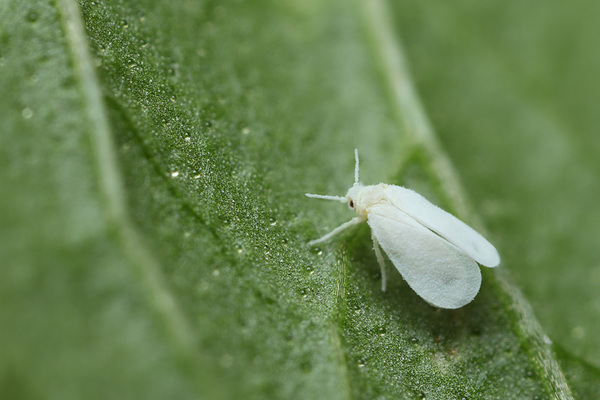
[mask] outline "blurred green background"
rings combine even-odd
[[[600,154],[598,99],[600,91],[599,6],[595,2],[357,1],[92,1],[0,1],[0,372],[0,397],[10,399],[149,398],[570,398],[591,399],[600,397],[600,278],[596,250],[600,233],[599,186]],[[361,154],[361,180],[367,184],[382,182],[409,186],[483,231],[502,254],[501,271],[484,270],[482,290],[473,303],[456,311],[435,310],[415,295],[388,263],[389,290],[383,293],[367,226],[362,226],[314,250],[305,244],[353,216],[344,206],[304,198],[305,192],[343,195],[352,182],[353,148]],[[410,75],[385,63],[399,52],[410,69]],[[422,140],[423,126],[411,124],[426,116],[437,136]],[[396,102],[398,77],[407,102]]]

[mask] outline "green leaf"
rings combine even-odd
[[[596,93],[577,77],[581,67],[563,61],[568,45],[541,38],[563,12],[558,4],[531,22],[539,42],[522,43],[482,23],[487,16],[503,27],[520,21],[521,5],[504,8],[465,3],[456,9],[444,3],[365,2],[271,1],[129,1],[0,2],[0,141],[0,257],[4,277],[0,281],[0,397],[13,399],[198,398],[571,398],[568,382],[577,397],[592,398],[599,392],[594,336],[600,329],[596,320],[598,279],[590,279],[591,248],[598,226],[584,218],[598,189],[593,183],[595,137],[568,133],[593,130],[595,113],[577,108]],[[434,309],[417,296],[388,264],[388,290],[383,292],[367,226],[361,226],[313,250],[306,243],[352,217],[344,207],[304,198],[304,192],[343,194],[352,183],[353,148],[361,154],[361,180],[366,183],[385,182],[410,186],[480,229],[484,220],[504,259],[499,270],[484,270],[482,290],[473,303],[456,311]],[[561,72],[571,79],[567,88],[555,83],[549,67],[562,59]],[[535,46],[533,61],[513,74],[506,73],[511,63],[520,64]],[[530,297],[544,331],[513,281]],[[433,124],[420,104],[415,85],[421,90]],[[562,93],[568,104],[562,107],[552,96]],[[593,33],[583,32],[582,43],[593,43]],[[479,28],[499,42],[489,46]],[[400,34],[409,56],[402,54]],[[581,90],[582,100],[569,91]]]
[[[597,206],[600,190],[597,179],[600,163],[597,156],[600,146],[598,131],[600,121],[595,105],[600,88],[597,72],[600,60],[595,44],[599,28],[593,23],[600,15],[599,4],[584,1],[577,7],[561,2],[528,1],[511,3],[464,1],[450,2],[395,2],[393,14],[404,39],[418,85],[440,137],[462,177],[472,202],[484,216],[490,231],[496,234],[505,265],[531,303],[548,336],[559,346],[559,360],[578,399],[600,397],[599,373],[600,347],[596,344],[600,326],[600,277],[596,255],[597,239],[600,235],[600,211]],[[573,364],[590,367],[584,375],[580,368],[572,369]]]

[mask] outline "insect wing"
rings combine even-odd
[[[371,207],[368,214],[368,222],[377,240],[394,265],[413,290],[429,303],[437,307],[451,309],[459,308],[471,302],[478,292],[481,284],[481,273],[478,265],[473,259],[451,243],[436,235],[409,216],[391,204],[382,204]]]
[[[496,267],[500,262],[500,258],[497,251],[494,246],[490,243],[480,234],[472,228],[451,214],[434,205],[422,196],[414,191],[403,187],[392,185],[386,185],[386,193],[387,197],[392,204],[413,218],[421,224],[430,229],[450,242],[461,249],[479,263],[487,267]]]

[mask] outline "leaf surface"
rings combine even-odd
[[[522,220],[513,196],[542,194],[526,187],[524,176],[505,189],[485,182],[488,177],[509,184],[513,166],[507,167],[501,149],[513,142],[493,135],[455,134],[465,122],[460,105],[480,103],[476,93],[446,106],[447,119],[433,117],[431,126],[414,87],[422,88],[427,109],[452,97],[450,89],[434,91],[446,70],[420,54],[419,43],[436,48],[440,42],[407,16],[422,17],[423,8],[398,4],[300,1],[86,2],[63,1],[0,4],[0,81],[2,118],[0,219],[4,278],[0,282],[0,327],[0,391],[12,398],[356,398],[571,398],[548,339],[508,274],[484,270],[483,288],[473,303],[457,311],[440,311],[424,303],[390,267],[388,291],[381,293],[379,273],[366,224],[314,250],[305,243],[353,216],[343,207],[304,198],[304,192],[343,194],[352,183],[353,148],[360,148],[363,183],[385,182],[409,186],[478,227],[485,219],[493,243],[499,243],[504,267],[534,300],[534,309],[566,350],[557,358],[580,393],[593,393],[594,360],[585,361],[583,340],[571,345],[548,311],[559,299],[545,303],[543,283],[534,282],[534,272],[553,256],[532,257],[556,236],[548,234],[532,250],[522,248],[528,217]],[[489,68],[493,48],[474,49],[472,67]],[[551,170],[520,168],[536,175],[549,193],[553,177]],[[432,4],[450,34],[456,29],[442,5]],[[511,105],[523,113],[536,102],[526,95]],[[534,116],[528,123],[533,127],[549,123]],[[400,33],[407,44],[407,59],[400,48]],[[407,71],[408,59],[414,67],[416,82]],[[486,154],[482,168],[474,168],[482,153]],[[583,156],[582,170],[594,162]],[[562,254],[582,254],[567,246]],[[546,144],[560,153],[560,142]],[[472,42],[457,39],[456,49]],[[442,132],[439,142],[432,126]],[[465,176],[465,191],[458,175]]]

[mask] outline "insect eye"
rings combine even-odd
[[[351,209],[354,209],[354,204],[353,200],[350,200],[348,204]]]

